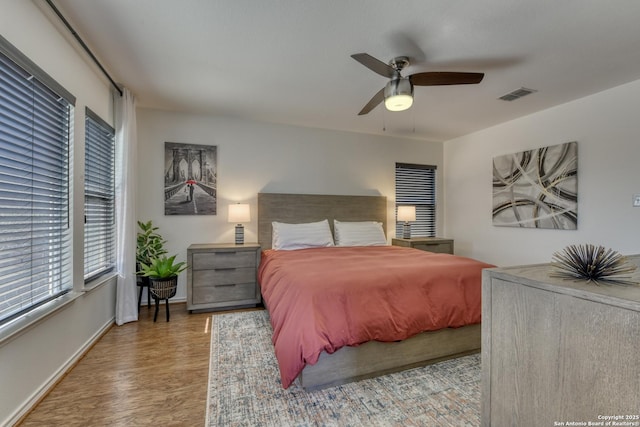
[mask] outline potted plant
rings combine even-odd
[[[150,264],[141,263],[141,272],[143,276],[148,277],[153,280],[156,279],[166,279],[174,277],[177,278],[178,274],[186,269],[186,262],[175,262],[176,255],[168,257],[165,255],[152,259]]]
[[[150,265],[152,260],[168,253],[164,247],[166,242],[157,231],[158,227],[154,226],[151,220],[146,222],[138,221],[139,230],[137,234],[136,261],[136,273],[140,278],[137,283],[140,288],[138,298],[138,307],[140,306],[143,290],[147,286],[147,297],[148,307],[150,307],[151,301],[151,290],[149,277],[143,276],[141,264]]]
[[[142,276],[149,278],[149,289],[155,301],[156,307],[154,317],[154,323],[158,313],[160,300],[166,300],[166,313],[167,321],[169,321],[169,311],[168,300],[176,294],[178,279],[178,274],[187,268],[186,262],[175,262],[176,255],[170,256],[163,255],[159,257],[152,259],[150,264],[140,263]]]
[[[138,274],[141,270],[139,265],[143,264],[150,265],[153,259],[155,259],[167,253],[167,252],[163,245],[167,242],[157,233],[158,227],[154,226],[151,220],[147,222],[138,221],[139,230],[137,234],[137,240],[136,261],[138,265]]]

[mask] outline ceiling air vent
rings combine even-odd
[[[515,90],[500,97],[498,98],[505,101],[513,101],[520,98],[535,92],[538,92],[535,90],[522,87],[520,88]]]

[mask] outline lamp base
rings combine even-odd
[[[405,239],[407,239],[411,238],[411,227],[409,223],[407,222],[406,221],[403,225],[403,236],[401,236]]]
[[[244,228],[242,224],[237,224],[235,227],[235,244],[240,245],[244,244]]]

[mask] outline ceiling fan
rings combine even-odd
[[[384,88],[377,92],[357,115],[367,114],[384,100],[386,109],[393,111],[402,111],[410,108],[413,102],[413,86],[476,84],[483,80],[484,73],[460,72],[426,72],[418,73],[405,77],[401,76],[401,71],[410,64],[408,57],[403,56],[392,59],[388,65],[366,53],[351,54],[351,57],[374,72],[390,79]]]

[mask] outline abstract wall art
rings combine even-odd
[[[217,146],[165,142],[164,187],[164,199],[165,215],[216,215],[217,211]]]
[[[493,224],[497,226],[571,230],[577,230],[577,141],[505,155],[493,157]]]

